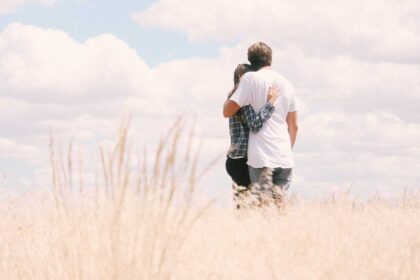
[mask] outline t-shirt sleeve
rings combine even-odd
[[[250,104],[251,86],[251,80],[249,75],[245,74],[241,79],[237,89],[235,91],[230,99],[236,103],[241,107],[245,106]]]
[[[292,96],[294,97],[292,97],[288,112],[294,112],[298,111],[297,101],[295,95]]]

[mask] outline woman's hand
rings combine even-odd
[[[267,102],[268,102],[273,105],[277,99],[279,95],[279,90],[277,86],[273,84],[269,89],[268,93],[267,94]]]

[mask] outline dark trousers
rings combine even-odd
[[[243,158],[233,159],[229,157],[227,157],[226,163],[225,165],[227,173],[231,176],[232,179],[237,185],[247,187],[251,184],[247,162],[247,158]]]

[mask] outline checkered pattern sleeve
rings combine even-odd
[[[275,108],[271,103],[267,102],[258,114],[254,111],[252,107],[249,105],[242,107],[243,112],[246,120],[246,122],[250,129],[253,133],[257,133],[263,126],[263,123],[269,119]]]
[[[231,139],[231,145],[229,150],[228,155],[233,158],[246,157],[247,153],[248,142],[249,134],[249,128],[245,122],[245,118],[241,109],[238,113],[233,116],[229,118],[229,127]]]

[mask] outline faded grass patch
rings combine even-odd
[[[152,168],[146,168],[146,164],[136,172],[131,171],[129,161],[130,150],[127,139],[129,121],[123,123],[114,149],[110,151],[100,150],[102,182],[93,187],[88,187],[83,178],[83,161],[80,155],[76,166],[73,157],[73,145],[69,144],[66,157],[51,137],[51,158],[53,189],[49,192],[33,192],[17,196],[2,194],[0,208],[0,279],[223,279],[417,279],[420,274],[420,199],[418,195],[405,193],[401,198],[390,200],[377,196],[365,202],[354,201],[349,192],[336,193],[322,200],[304,200],[297,197],[291,197],[283,208],[246,209],[240,212],[218,206],[211,201],[203,202],[197,194],[197,169],[198,153],[192,153],[190,143],[182,150],[179,143],[185,132],[183,120],[178,120],[159,144]],[[187,134],[186,142],[191,143],[191,134]]]

